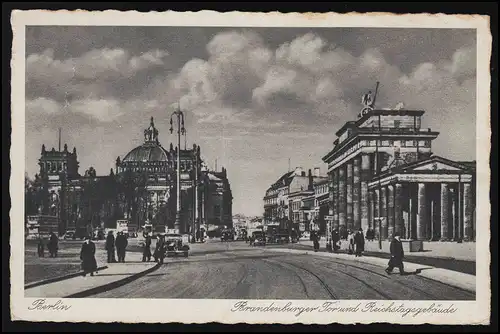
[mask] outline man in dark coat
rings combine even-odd
[[[364,250],[365,238],[364,240],[363,229],[362,231],[361,227],[354,237],[355,249],[355,253],[356,257],[360,257],[362,254],[362,253]]]
[[[58,238],[55,233],[51,232],[49,241],[48,245],[48,249],[50,254],[50,257],[57,257],[58,245]]]
[[[394,268],[397,267],[399,268],[400,275],[404,275],[404,268],[403,264],[404,252],[401,241],[400,242],[400,237],[399,233],[395,233],[394,237],[391,242],[390,247],[390,249],[391,257],[389,261],[388,266],[389,267],[384,270],[389,274],[391,274]]]
[[[95,245],[91,240],[90,236],[87,236],[85,241],[82,246],[80,256],[81,261],[82,259],[82,270],[84,271],[83,276],[85,277],[87,273],[90,273],[90,276],[94,276],[94,271],[97,271],[97,263],[95,257],[95,253],[96,249]]]
[[[117,252],[118,258],[118,262],[125,262],[126,248],[128,244],[128,241],[126,237],[123,232],[119,232],[116,238],[115,244]]]
[[[149,234],[146,234],[145,237],[145,242],[143,251],[143,255],[142,262],[149,262],[151,259],[151,238]]]
[[[106,239],[105,248],[107,252],[107,261],[108,263],[112,263],[116,262],[115,253],[115,238],[113,232],[114,231],[109,231]]]
[[[162,235],[158,235],[157,240],[156,246],[154,254],[155,263],[156,262],[163,264],[164,259],[165,255],[166,246],[165,241],[165,237]]]
[[[317,252],[319,249],[319,236],[317,232],[315,231],[314,230],[311,234],[311,238],[313,242],[313,247],[315,252]]]

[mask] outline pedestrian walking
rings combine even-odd
[[[118,262],[122,262],[123,263],[125,262],[126,248],[128,244],[128,241],[126,237],[122,231],[120,232],[119,232],[116,238],[115,243],[117,253],[118,257]]]
[[[390,244],[390,251],[391,257],[389,261],[388,266],[385,270],[388,274],[391,274],[394,268],[397,267],[399,268],[400,275],[404,275],[404,264],[403,266],[404,252],[399,233],[396,232]]]
[[[314,232],[311,233],[311,238],[313,242],[313,247],[315,252],[317,252],[319,249],[319,237],[318,233]]]
[[[47,247],[49,251],[50,257],[57,257],[58,247],[58,238],[55,233],[51,232],[50,237],[48,244],[48,247]]]
[[[94,276],[94,274],[97,270],[97,263],[95,257],[95,253],[96,249],[95,244],[91,241],[91,237],[87,236],[85,241],[82,245],[80,256],[82,263],[83,276],[85,277],[90,272],[90,276]]]
[[[156,245],[153,257],[154,255],[155,262],[157,262],[161,264],[163,264],[164,260],[166,247],[165,243],[165,239],[163,235],[158,235]]]
[[[354,238],[355,248],[355,256],[357,257],[361,257],[364,250],[365,241],[362,228],[360,228],[358,232],[356,234]]]
[[[44,257],[45,245],[44,241],[42,237],[39,237],[39,241],[37,247],[37,253],[39,257]]]
[[[143,253],[142,262],[150,262],[151,258],[151,248],[150,250],[151,244],[151,238],[149,234],[146,234],[145,237],[145,242],[143,250]]]
[[[115,238],[113,232],[114,231],[109,231],[107,236],[106,239],[105,248],[107,252],[107,262],[110,263],[114,263],[116,262],[115,251]]]

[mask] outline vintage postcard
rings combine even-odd
[[[12,62],[11,231],[11,313],[14,320],[65,322],[183,323],[314,324],[392,323],[397,324],[489,324],[490,318],[490,75],[489,70],[492,42],[488,16],[371,13],[359,14],[170,12],[13,11],[11,21],[13,32]]]

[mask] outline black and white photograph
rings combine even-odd
[[[12,108],[11,243],[11,303],[17,303],[18,319],[45,321],[162,322],[332,323],[369,322],[468,324],[489,322],[489,250],[490,61],[491,43],[488,17],[391,16],[341,15],[315,22],[297,15],[280,14],[244,17],[244,13],[220,14],[216,12],[139,14],[134,12],[30,12],[13,14]],[[114,314],[104,311],[108,308],[127,309],[127,305],[138,305]],[[161,308],[179,310],[163,314]]]

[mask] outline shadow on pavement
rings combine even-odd
[[[118,280],[110,283],[83,291],[64,297],[66,298],[82,298],[87,297],[104,292],[117,288],[130,283],[157,270],[162,266],[160,264],[156,264],[156,265],[142,272],[133,274],[123,279]],[[112,276],[109,273],[108,276]]]

